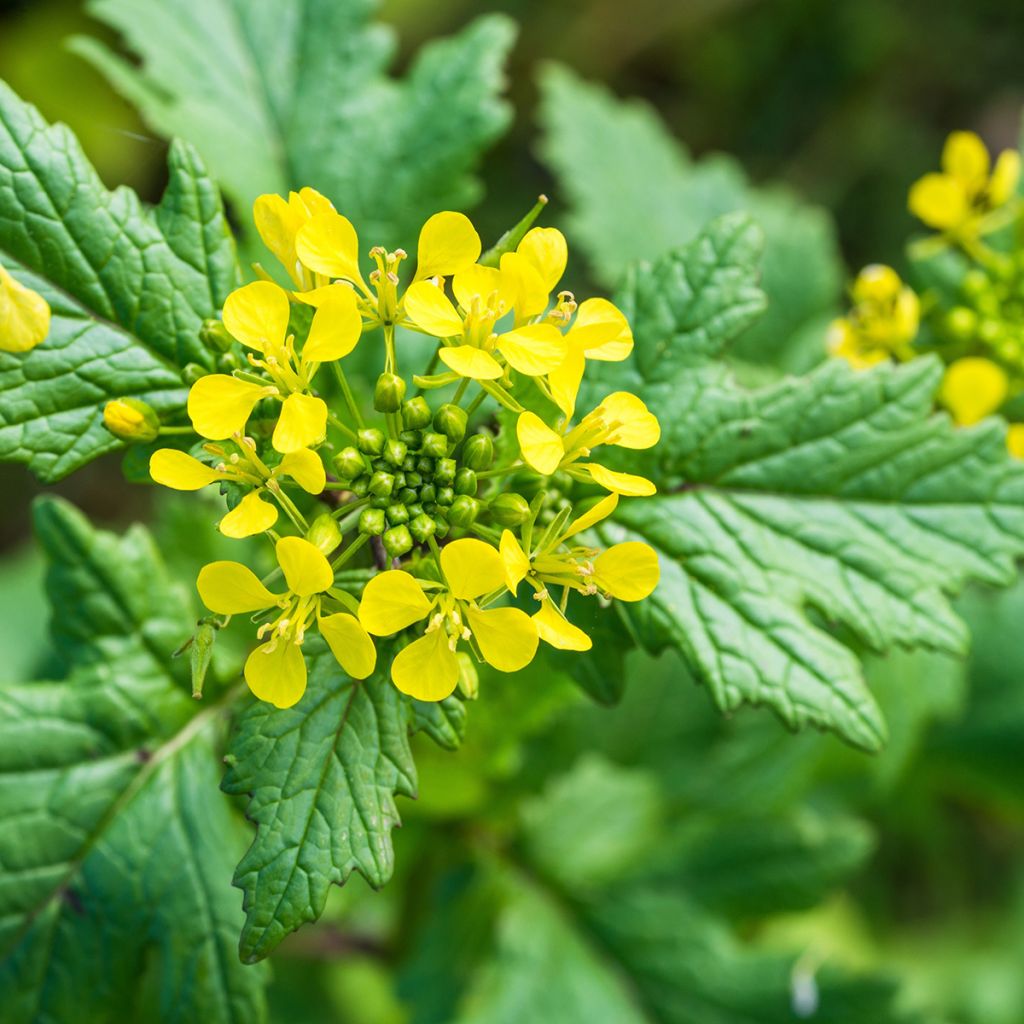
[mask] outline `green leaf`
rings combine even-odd
[[[403,697],[386,676],[386,658],[377,674],[364,681],[348,679],[326,648],[317,649],[310,642],[311,660],[307,691],[297,706],[283,711],[263,702],[251,705],[240,717],[229,751],[229,769],[222,786],[227,793],[250,795],[247,815],[258,825],[255,840],[237,867],[234,883],[244,890],[245,926],[241,935],[240,956],[250,963],[267,956],[288,933],[321,915],[331,883],[342,884],[356,870],[374,887],[381,887],[392,875],[394,857],[390,832],[400,822],[394,795],[416,796],[416,777],[408,740],[408,713]]]
[[[15,1024],[42,1021],[107,1021],[114,1006],[126,1017],[150,1020],[236,1022],[265,1020],[261,973],[238,963],[233,941],[242,916],[229,886],[232,865],[243,845],[244,825],[216,789],[223,704],[204,707],[191,700],[179,674],[169,672],[171,650],[191,629],[190,609],[170,581],[149,536],[139,527],[120,538],[93,530],[79,513],[55,500],[37,505],[37,533],[51,564],[48,586],[53,604],[54,638],[71,670],[65,679],[0,688],[0,991],[5,992],[5,1019]]]
[[[90,0],[90,12],[123,35],[126,46],[140,59],[137,65],[117,56],[96,39],[76,40],[75,45],[135,104],[155,131],[192,140],[246,220],[255,196],[311,185],[336,201],[371,243],[411,245],[424,218],[442,208],[463,208],[479,199],[481,188],[472,172],[482,151],[509,125],[510,109],[498,96],[503,86],[502,62],[515,34],[511,22],[500,15],[478,19],[454,38],[426,46],[401,82],[386,75],[396,44],[390,29],[366,23],[375,0],[299,0],[287,5],[220,0]]]
[[[622,504],[613,524],[602,530],[606,542],[641,538],[654,546],[662,560],[662,581],[651,599],[626,608],[634,632],[651,650],[675,646],[723,712],[747,703],[767,705],[792,727],[814,724],[866,749],[877,749],[885,737],[884,723],[855,656],[834,632],[840,624],[859,643],[875,650],[917,645],[960,654],[967,646],[967,631],[950,606],[947,596],[971,579],[1006,585],[1014,576],[1014,559],[1024,551],[1024,468],[1006,455],[1003,424],[993,420],[971,429],[954,429],[945,415],[931,415],[942,367],[928,358],[858,374],[836,359],[804,378],[791,378],[754,392],[740,389],[716,357],[729,332],[717,332],[712,345],[675,314],[692,306],[691,290],[712,287],[739,267],[749,270],[758,232],[746,216],[733,214],[714,221],[696,241],[632,275],[620,300],[633,324],[637,348],[625,381],[637,387],[666,428],[661,443],[643,458],[631,453],[630,465],[653,476],[660,493],[656,498]]]
[[[53,312],[50,335],[29,354],[0,353],[0,390],[10,396],[0,409],[0,460],[25,462],[40,479],[54,481],[120,444],[102,425],[102,406],[114,396],[141,397],[163,414],[183,409],[186,393],[179,371],[189,361],[209,365],[210,358],[197,337],[201,320],[214,315],[237,278],[234,245],[228,234],[218,193],[192,148],[175,142],[169,154],[169,183],[159,206],[148,211],[129,189],[106,190],[67,127],[47,125],[36,111],[0,82],[0,221],[5,226],[0,243],[0,264],[47,299]]]
[[[465,736],[467,715],[465,702],[454,695],[437,702],[424,702],[410,698],[408,702],[411,720],[410,729],[413,733],[422,731],[444,750],[455,751],[460,747]]]
[[[653,110],[640,101],[619,101],[601,86],[583,82],[563,67],[548,66],[541,75],[541,156],[554,174],[570,206],[566,224],[571,242],[583,248],[599,280],[610,288],[617,285],[626,269],[637,260],[653,260],[695,237],[710,217],[736,210],[749,211],[767,232],[763,284],[770,310],[758,326],[745,333],[735,349],[736,356],[753,361],[775,363],[789,369],[803,369],[823,358],[825,326],[835,313],[844,276],[831,220],[824,210],[804,204],[781,187],[753,188],[737,162],[721,154],[693,161],[682,145],[671,137]]]

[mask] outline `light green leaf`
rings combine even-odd
[[[48,299],[53,313],[50,335],[29,354],[0,353],[0,390],[9,396],[0,409],[0,460],[25,462],[42,480],[55,480],[121,444],[102,426],[102,408],[109,399],[126,395],[144,399],[161,413],[183,409],[186,393],[180,369],[190,361],[209,365],[210,357],[197,338],[201,320],[214,315],[237,278],[233,243],[229,237],[218,193],[193,150],[181,143],[172,145],[169,157],[169,184],[160,205],[148,211],[128,188],[107,192],[68,128],[50,125],[0,81],[0,261],[16,278]]]
[[[408,711],[403,697],[386,677],[386,665],[367,681],[350,680],[325,648],[316,651],[311,640],[310,676],[306,694],[294,708],[281,710],[264,703],[253,704],[241,716],[229,750],[229,769],[222,786],[227,793],[250,795],[247,814],[257,825],[256,839],[237,867],[234,883],[244,890],[245,925],[240,942],[241,959],[251,963],[268,955],[287,934],[321,914],[331,883],[342,885],[355,869],[375,888],[390,880],[394,859],[390,831],[400,823],[394,795],[416,796],[416,776],[408,741]]]
[[[806,368],[823,357],[825,326],[835,312],[844,276],[831,221],[825,211],[803,203],[781,187],[753,188],[736,161],[720,154],[695,161],[669,133],[653,110],[640,101],[619,101],[601,86],[583,82],[566,69],[551,65],[541,74],[541,156],[553,172],[571,208],[566,222],[571,241],[583,249],[601,283],[616,287],[626,269],[637,260],[653,260],[694,238],[710,217],[736,210],[748,211],[764,228],[769,242],[765,250],[763,286],[770,304],[763,322],[742,335],[734,354],[750,361],[772,362],[790,369]]]
[[[411,722],[410,727],[411,732],[423,732],[442,748],[449,751],[458,750],[465,736],[467,719],[466,704],[456,696],[451,696],[439,702],[424,702],[410,698],[408,702]]]
[[[644,539],[655,547],[662,559],[662,581],[652,597],[627,609],[635,633],[652,649],[675,646],[724,712],[746,703],[769,705],[789,726],[816,725],[870,750],[879,747],[886,731],[857,659],[827,624],[841,624],[861,643],[875,650],[916,644],[954,653],[966,650],[967,632],[947,598],[970,579],[1006,585],[1024,548],[1024,467],[1009,458],[998,420],[965,430],[954,429],[946,416],[930,414],[942,367],[928,358],[858,374],[841,361],[830,361],[806,378],[791,378],[755,392],[739,389],[704,338],[692,342],[688,324],[674,321],[674,293],[750,264],[754,227],[743,214],[717,219],[695,242],[632,275],[620,300],[632,322],[637,346],[629,377],[665,425],[663,440],[646,458],[631,457],[630,465],[653,476],[660,492],[656,499],[623,503],[605,540]],[[707,274],[712,258],[723,268]]]
[[[367,22],[375,0],[186,0],[90,0],[89,11],[120,33],[140,63],[131,64],[94,39],[75,40],[76,48],[110,78],[159,133],[191,139],[245,219],[257,194],[313,186],[334,200],[370,242],[410,247],[425,216],[443,208],[462,208],[478,200],[481,187],[472,172],[482,151],[504,130],[510,119],[509,107],[497,97],[503,86],[502,62],[514,35],[513,25],[500,15],[478,19],[456,37],[424,47],[403,81],[385,74],[396,45],[391,30]]]
[[[0,688],[0,991],[4,992],[5,1022],[108,1021],[113,1007],[127,1018],[168,1021],[252,1022],[265,1019],[261,973],[238,963],[233,940],[242,917],[229,885],[232,865],[244,844],[242,823],[216,788],[223,702],[205,707],[190,699],[184,682],[169,672],[171,650],[191,629],[190,610],[168,578],[148,534],[137,528],[121,538],[95,531],[67,505],[50,500],[36,507],[37,532],[51,564],[48,586],[53,603],[55,641],[70,664],[66,679]]]

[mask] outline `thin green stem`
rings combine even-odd
[[[364,428],[364,422],[344,371],[339,361],[335,360],[331,364],[340,387],[347,406],[353,418],[359,429]]]
[[[301,512],[288,496],[284,492],[278,488],[268,488],[297,528],[304,533],[308,531],[309,526]]]
[[[467,419],[471,418],[487,396],[487,393],[482,387],[479,392],[466,409]]]
[[[160,425],[159,432],[160,436],[169,435],[176,435],[195,434],[195,430],[191,425],[187,426],[172,426]]]
[[[331,564],[332,571],[336,571],[344,565],[369,541],[370,537],[368,534],[360,534]]]
[[[468,387],[469,379],[464,377],[460,382],[452,399],[452,403],[459,406],[463,397]]]
[[[331,424],[341,431],[353,441],[358,441],[358,435],[354,430],[339,419],[337,415],[328,410],[328,419]]]
[[[517,462],[509,466],[496,468],[475,473],[478,480],[498,477],[516,472],[525,465],[521,462]]]

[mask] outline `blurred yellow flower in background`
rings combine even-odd
[[[861,270],[851,288],[852,308],[846,317],[835,320],[829,327],[827,342],[831,355],[847,360],[855,369],[864,369],[892,358],[904,360],[912,356],[912,343],[918,331],[920,316],[920,304],[916,293],[904,283],[893,269],[881,264],[871,264]]]

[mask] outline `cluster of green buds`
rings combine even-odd
[[[976,266],[967,271],[960,285],[959,302],[943,314],[939,329],[942,339],[958,349],[978,350],[1000,362],[1012,373],[1024,374],[1024,251],[995,262],[989,267]]]

